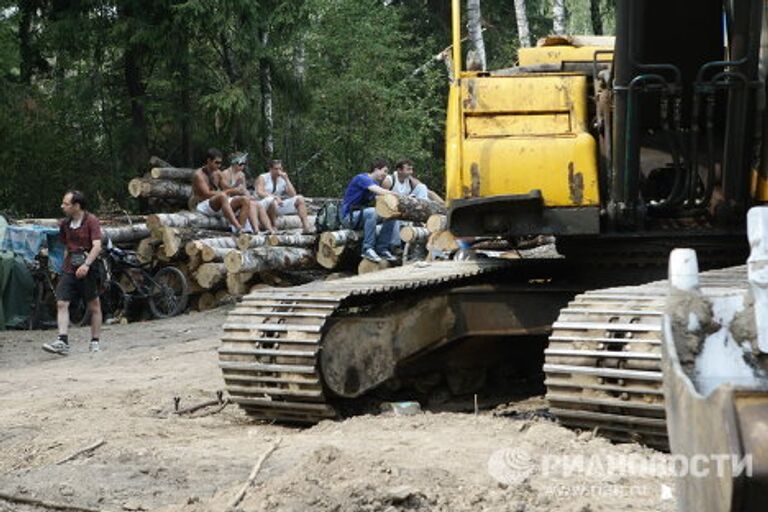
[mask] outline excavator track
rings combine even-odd
[[[636,441],[664,450],[669,448],[666,426],[661,362],[662,354],[662,320],[668,288],[667,281],[656,281],[644,285],[593,290],[579,295],[563,310],[553,328],[545,354],[545,382],[550,409],[564,425],[575,428],[597,430],[603,435],[617,441]],[[701,287],[717,292],[718,288],[732,290],[734,286],[746,285],[746,266],[704,272],[700,276]]]
[[[395,293],[423,292],[433,288],[456,285],[470,278],[498,270],[506,266],[506,262],[489,260],[420,263],[343,279],[315,282],[296,287],[260,290],[246,296],[228,316],[219,352],[219,363],[230,399],[241,406],[249,415],[259,419],[303,423],[314,423],[339,416],[333,404],[333,397],[324,384],[320,361],[324,335],[331,324],[345,314],[376,303]]]

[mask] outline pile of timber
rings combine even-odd
[[[190,168],[177,168],[157,157],[153,156],[150,160],[150,170],[142,177],[137,177],[128,182],[128,191],[132,198],[146,199],[152,211],[158,211],[158,209],[168,209],[174,207],[186,207],[192,194],[191,180],[196,169]]]

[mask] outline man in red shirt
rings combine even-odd
[[[98,352],[102,317],[99,295],[99,272],[93,267],[102,249],[100,222],[96,216],[86,210],[86,200],[82,192],[74,190],[66,193],[63,198],[61,207],[66,217],[60,224],[60,238],[66,249],[62,275],[56,288],[57,307],[58,339],[52,343],[43,345],[44,350],[66,356],[69,352],[68,334],[70,302],[79,298],[83,299],[91,313],[91,333],[90,352]]]

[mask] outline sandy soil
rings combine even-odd
[[[428,412],[410,416],[379,415],[324,422],[312,428],[285,427],[252,421],[233,405],[219,413],[199,418],[173,415],[175,397],[181,397],[181,407],[211,399],[223,385],[217,366],[218,332],[226,311],[188,314],[174,319],[105,327],[102,353],[88,354],[86,329],[73,330],[73,353],[66,358],[42,352],[39,345],[53,338],[53,332],[0,332],[0,493],[103,510],[160,510],[168,512],[223,511],[245,483],[258,457],[278,442],[237,509],[247,511],[506,511],[674,511],[674,500],[662,495],[672,481],[659,477],[626,477],[611,471],[572,476],[545,474],[541,467],[541,456],[610,456],[659,457],[657,452],[635,445],[613,445],[588,433],[575,433],[537,415],[497,416],[488,411],[479,415]],[[44,509],[0,499],[0,511],[36,511]],[[58,465],[62,459],[102,439],[106,442],[91,452]],[[506,407],[528,412],[542,405],[540,398]]]

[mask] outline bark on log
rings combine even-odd
[[[286,215],[282,216],[278,216],[276,220],[275,226],[275,230],[282,231],[300,229],[302,228],[301,219],[296,215]],[[308,216],[308,222],[310,226],[314,226],[315,222],[315,216]]]
[[[430,201],[420,199],[410,196],[404,196],[389,194],[376,197],[376,210],[377,214],[386,219],[397,219],[408,220],[416,222],[426,222],[431,215],[438,214],[445,214],[447,210],[444,205]]]
[[[145,223],[129,225],[102,227],[102,236],[109,239],[115,244],[124,244],[130,242],[136,242],[143,238],[148,237],[150,233]]]
[[[216,262],[223,262],[227,254],[232,251],[237,251],[237,248],[225,248],[211,247],[207,245],[203,245],[203,247],[200,253],[203,263]]]
[[[326,232],[321,234],[316,255],[317,262],[324,268],[330,270],[335,270],[345,268],[352,270],[356,267],[359,262],[362,239],[362,231],[341,230],[339,231]]]
[[[186,200],[192,195],[192,188],[190,184],[167,180],[157,180],[151,179],[142,181],[140,187],[140,197],[150,197],[166,199],[175,199]]]
[[[244,295],[250,291],[251,283],[258,274],[254,272],[247,272],[243,273],[227,273],[226,280],[227,291],[232,295]]]
[[[194,274],[195,279],[199,285],[206,289],[210,289],[224,281],[227,273],[224,263],[207,263],[200,265]]]
[[[430,233],[434,233],[448,229],[447,228],[447,216],[442,214],[436,214],[432,215],[427,219],[426,226]]]
[[[276,270],[297,267],[310,267],[315,261],[314,255],[310,249],[292,247],[260,247],[244,251],[232,251],[226,257],[224,263],[228,272],[236,273],[241,272],[255,272],[272,269]]]
[[[403,242],[410,243],[418,243],[425,244],[429,237],[430,233],[428,229],[424,227],[410,226],[403,226],[400,231],[400,237]]]
[[[386,269],[390,267],[390,263],[385,260],[378,263],[372,261],[364,258],[362,258],[358,266],[358,274],[364,274],[377,271]]]
[[[157,230],[163,243],[163,253],[166,258],[174,258],[180,255],[183,248],[186,252],[186,246],[192,241],[196,239],[217,236],[218,233],[214,231],[204,231],[199,229],[162,227]]]
[[[361,242],[363,235],[363,231],[343,230],[339,230],[337,231],[331,231],[325,232],[320,235],[320,243],[332,247],[342,247],[352,243]]]
[[[148,263],[152,261],[155,257],[156,248],[157,249],[161,243],[161,241],[156,239],[150,238],[145,238],[140,241],[138,245],[136,250],[138,258],[141,263]]]
[[[183,181],[187,183],[190,183],[196,169],[168,167],[155,167],[151,169],[150,174],[153,179],[160,180],[168,180]]]
[[[175,213],[160,213],[149,215],[146,222],[152,234],[159,233],[159,228],[164,227],[193,228],[215,230],[218,231],[229,231],[229,225],[225,219],[219,216],[211,217],[195,212],[182,211]]]
[[[212,236],[190,240],[185,246],[185,251],[188,256],[192,257],[200,253],[205,245],[212,248],[237,248],[237,241],[231,236],[223,236],[219,233],[212,232]]]
[[[149,160],[149,163],[150,167],[173,167],[172,165],[159,157],[155,156],[151,156]]]
[[[278,234],[270,235],[268,238],[269,245],[273,246],[296,247],[313,247],[317,240],[317,235],[306,235],[297,233],[295,234]]]
[[[237,239],[236,246],[239,250],[244,251],[251,248],[259,247],[264,246],[268,244],[268,235],[259,235],[245,234],[245,233],[240,235]]]

